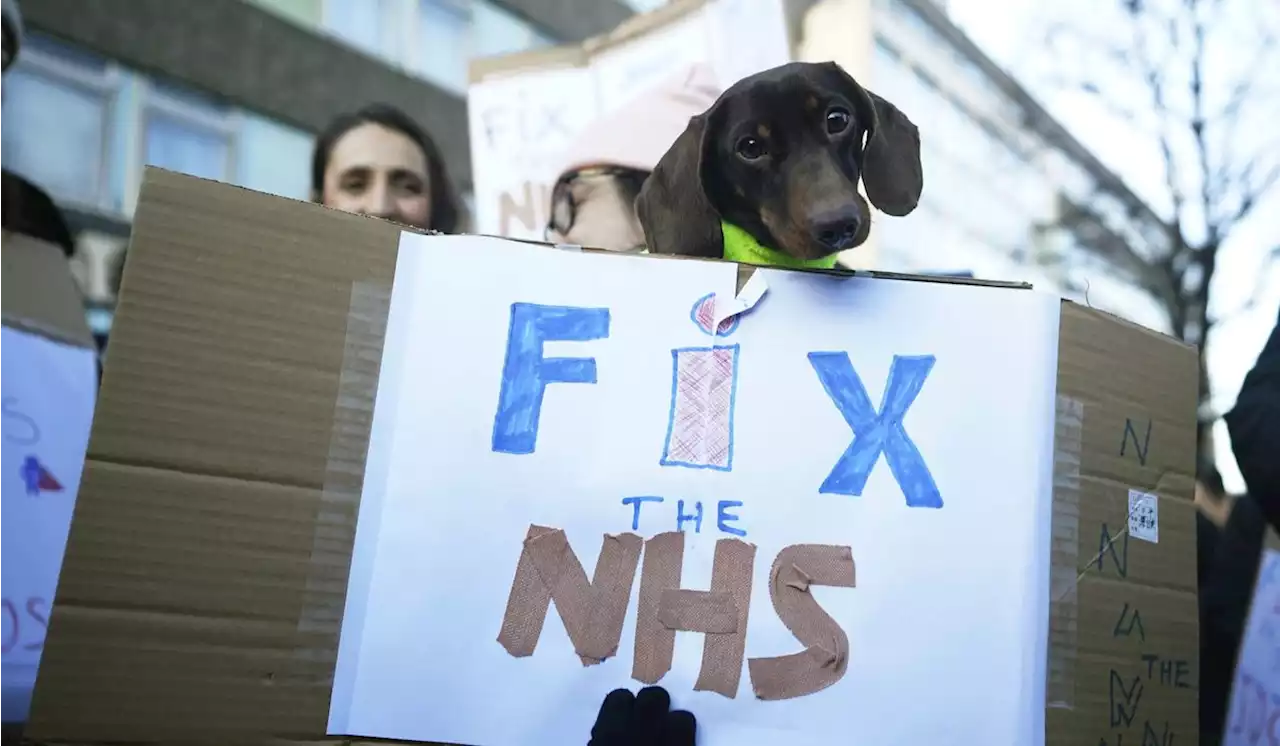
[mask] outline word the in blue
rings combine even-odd
[[[717,502],[716,515],[716,527],[720,532],[740,537],[748,535],[745,530],[732,524],[740,520],[739,515],[730,510],[743,507],[742,501],[730,500],[721,500]],[[678,500],[676,510],[676,530],[685,532],[687,524],[691,526],[693,533],[700,533],[704,514],[702,501],[692,501]],[[650,503],[663,503],[665,498],[658,496],[628,496],[621,499],[622,505],[632,507],[631,530],[640,531],[641,506]]]

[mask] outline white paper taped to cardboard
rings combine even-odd
[[[733,263],[674,261],[554,251],[502,239],[405,235],[397,264],[329,720],[329,734],[456,743],[544,744],[586,741],[604,694],[622,685],[633,691],[641,580],[634,579],[612,657],[585,667],[549,598],[532,655],[516,656],[499,642],[530,525],[561,529],[587,578],[594,576],[604,535],[632,532],[646,539],[681,529],[686,537],[679,587],[696,591],[712,587],[717,542],[742,540],[757,546],[736,696],[698,689],[706,635],[677,634],[663,684],[677,707],[697,712],[705,746],[832,743],[1043,743],[1031,713],[1044,701],[1045,636],[1050,554],[1040,530],[1009,531],[999,553],[966,551],[993,513],[1015,526],[1044,526],[1051,485],[1059,300],[1019,290],[845,277],[762,269],[770,300],[711,333],[709,297],[735,297],[739,270]],[[820,589],[821,606],[850,638],[848,675],[824,690],[776,703],[754,697],[748,660],[788,655],[804,649],[771,604],[769,567],[783,549],[800,543],[852,547],[858,586]],[[917,460],[845,459],[856,433],[879,417],[901,425]],[[932,719],[876,717],[907,700],[935,713]],[[493,718],[472,706],[486,696],[513,704],[507,718]],[[904,543],[932,548],[926,558],[902,554]],[[975,342],[956,329],[999,329]],[[1018,696],[991,698],[993,688]],[[993,373],[990,359],[1009,361]]]
[[[715,303],[715,309],[711,328],[718,330],[724,321],[736,315],[746,312],[756,305],[768,290],[768,285],[763,272],[755,271],[734,298],[716,296]]]
[[[1128,531],[1131,536],[1137,539],[1153,543],[1159,542],[1158,495],[1131,489],[1129,491]]]

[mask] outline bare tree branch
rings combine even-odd
[[[1093,209],[1069,199],[1060,200],[1059,225],[1070,233],[1078,247],[1109,265],[1129,279],[1133,284],[1151,295],[1163,304],[1168,305],[1175,301],[1177,293],[1169,275],[1163,271],[1162,265],[1141,256],[1129,242],[1115,231],[1108,227],[1104,217]]]
[[[1140,137],[1147,136],[1160,160],[1162,190],[1173,212],[1167,221],[1113,208],[1112,201],[1127,203],[1128,190],[1105,174],[1098,177],[1093,197],[1061,201],[1056,227],[1073,235],[1075,250],[1056,257],[1064,286],[1078,289],[1082,270],[1100,264],[1162,305],[1175,335],[1202,346],[1214,326],[1255,307],[1264,296],[1280,255],[1280,246],[1272,249],[1247,297],[1231,298],[1232,310],[1212,316],[1207,312],[1220,253],[1228,238],[1280,185],[1280,144],[1255,136],[1256,129],[1271,134],[1276,118],[1271,105],[1280,99],[1273,59],[1280,37],[1272,12],[1280,6],[1254,0],[1114,0],[1122,24],[1081,15],[1073,27],[1056,29],[1056,39],[1068,53],[1057,53],[1059,71],[1071,81],[1059,89],[1085,93]],[[1210,390],[1204,358],[1199,362],[1202,397]],[[1211,440],[1203,424],[1198,430],[1198,442],[1203,449]],[[1117,33],[1131,37],[1131,44],[1116,46]]]
[[[1217,315],[1211,320],[1211,325],[1217,325],[1231,321],[1243,314],[1255,309],[1266,296],[1266,292],[1270,286],[1270,276],[1273,269],[1280,261],[1280,245],[1272,248],[1263,259],[1255,280],[1254,287],[1243,302],[1230,311]]]
[[[1136,56],[1141,74],[1149,90],[1158,124],[1156,135],[1162,159],[1165,181],[1169,194],[1173,213],[1172,220],[1179,232],[1183,232],[1183,216],[1186,197],[1182,188],[1178,165],[1175,158],[1167,124],[1171,113],[1165,97],[1164,82],[1159,68],[1149,55],[1149,39],[1144,26],[1139,20],[1135,18]],[[1136,15],[1146,5],[1142,3],[1129,3],[1130,13]]]
[[[1220,233],[1221,227],[1212,217],[1214,197],[1211,181],[1210,151],[1205,135],[1204,92],[1204,74],[1203,76],[1206,31],[1204,22],[1191,2],[1191,12],[1193,16],[1193,48],[1191,62],[1191,73],[1190,90],[1192,101],[1192,117],[1189,124],[1194,140],[1199,168],[1201,209],[1203,218],[1206,222],[1206,244],[1217,246],[1221,239]],[[1208,277],[1201,281],[1207,285]]]
[[[1248,175],[1252,173],[1252,168],[1246,168],[1246,174],[1242,179],[1241,200],[1239,205],[1225,216],[1213,221],[1218,227],[1219,235],[1223,239],[1238,225],[1246,220],[1251,214],[1253,210],[1280,182],[1280,164],[1273,164],[1264,176],[1255,184],[1249,184]]]
[[[1242,107],[1254,92],[1258,82],[1264,75],[1264,61],[1274,51],[1276,44],[1276,35],[1268,30],[1245,69],[1245,77],[1233,84],[1227,102],[1212,119],[1225,121],[1229,127],[1227,134],[1229,140],[1234,134],[1234,127],[1238,122],[1238,116]]]

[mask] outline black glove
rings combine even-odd
[[[662,687],[652,686],[640,690],[635,696],[627,689],[616,689],[605,698],[592,731],[588,746],[695,746],[696,718],[688,711],[670,711],[670,696]]]

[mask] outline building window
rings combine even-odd
[[[514,53],[551,45],[553,42],[530,24],[488,0],[472,0],[473,14],[473,24],[472,31],[474,43],[473,56],[478,57],[495,56]]]
[[[623,0],[624,3],[637,13],[643,13],[655,10],[667,4],[667,0]]]
[[[412,61],[412,69],[418,74],[451,90],[462,91],[466,89],[468,78],[468,64],[473,52],[473,41],[471,32],[472,16],[467,3],[454,0],[417,0],[415,57]]]
[[[5,167],[22,175],[50,193],[58,201],[96,209],[111,209],[106,170],[113,107],[120,84],[119,70],[102,59],[33,34],[26,41],[18,62],[5,78],[3,114],[3,160]]]
[[[379,58],[395,60],[399,53],[388,42],[391,37],[388,30],[393,28],[390,3],[385,0],[324,0],[323,25],[328,31],[349,44]]]
[[[230,110],[219,102],[163,83],[153,83],[146,101],[143,131],[144,152],[143,157],[145,164],[215,180],[233,181],[233,166],[234,123]]]
[[[457,93],[465,93],[468,82],[470,61],[475,58],[504,55],[547,46],[554,42],[532,25],[488,0],[417,0],[414,34],[407,44],[414,51],[408,67],[421,76]]]

